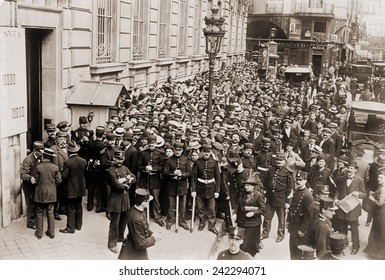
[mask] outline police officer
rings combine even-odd
[[[104,151],[105,147],[104,139],[105,129],[103,126],[97,126],[95,130],[95,140],[90,142],[89,147],[89,153],[90,157],[87,168],[87,190],[88,188],[87,197],[87,210],[90,211],[93,209],[94,203],[94,198],[96,195],[96,208],[100,210],[102,207],[103,177],[103,171],[101,167],[101,156]]]
[[[310,244],[316,249],[317,255],[324,251],[330,249],[330,241],[329,237],[335,232],[332,226],[331,220],[335,213],[338,208],[335,204],[334,200],[330,198],[321,198],[319,205],[319,215],[317,219],[314,224],[313,231],[311,235]]]
[[[220,172],[218,162],[213,159],[212,154],[212,149],[211,144],[202,144],[202,158],[199,158],[194,164],[193,168],[192,191],[192,197],[197,197],[197,208],[198,212],[197,215],[200,221],[198,228],[198,231],[202,231],[206,224],[206,216],[208,220],[208,230],[218,235],[218,231],[215,227],[215,199],[219,197],[220,185]]]
[[[152,246],[161,239],[160,235],[152,232],[149,228],[146,216],[145,209],[149,207],[149,203],[153,198],[146,189],[139,188],[136,189],[135,204],[129,211],[128,216],[128,227],[129,231],[127,236],[127,240],[123,244],[121,252],[118,258],[126,260],[148,260],[147,248]]]
[[[297,260],[301,258],[298,254],[298,245],[307,244],[307,240],[309,227],[309,220],[308,216],[309,214],[308,210],[313,200],[313,197],[306,185],[307,172],[298,171],[295,178],[296,181],[293,194],[291,201],[287,219],[287,227],[290,234],[289,244],[290,250],[290,255],[291,259]]]
[[[130,204],[128,191],[131,184],[135,183],[136,179],[135,175],[131,173],[127,167],[123,165],[124,157],[124,151],[116,148],[114,152],[113,164],[107,171],[108,180],[110,188],[110,195],[107,207],[107,210],[110,215],[110,222],[108,240],[108,248],[113,252],[118,254],[117,242],[123,242],[125,228],[128,220],[128,211],[130,208]]]
[[[228,228],[229,238],[229,249],[222,251],[218,254],[217,260],[253,260],[252,256],[248,253],[240,249],[241,244],[243,243],[244,235],[245,230],[242,228],[232,226]]]
[[[276,155],[276,165],[270,168],[267,175],[269,180],[267,185],[265,186],[266,190],[266,211],[263,224],[263,230],[261,240],[268,238],[270,232],[272,219],[273,219],[274,213],[277,213],[278,219],[278,226],[276,242],[280,242],[284,239],[285,229],[285,208],[287,209],[289,206],[289,197],[294,187],[294,181],[293,172],[286,167],[286,157],[284,153],[280,153]]]
[[[168,196],[169,206],[166,223],[166,229],[169,230],[176,221],[175,215],[176,209],[176,200],[179,196],[179,210],[178,208],[179,216],[179,225],[186,230],[189,230],[186,220],[185,214],[186,210],[186,196],[188,192],[188,180],[192,175],[192,168],[189,162],[187,157],[183,155],[184,145],[185,144],[176,142],[174,145],[174,155],[165,162],[164,169],[164,173],[166,181],[166,192]]]
[[[148,149],[143,150],[140,154],[138,162],[138,168],[140,172],[140,177],[138,185],[139,188],[145,188],[149,190],[151,195],[154,197],[153,202],[153,213],[155,221],[158,224],[162,227],[166,226],[162,219],[160,203],[161,176],[163,169],[164,160],[164,156],[160,150],[156,148],[156,135],[148,135]]]
[[[79,119],[79,128],[73,131],[71,131],[71,140],[75,141],[81,147],[79,153],[79,155],[88,161],[88,150],[87,152],[88,146],[90,141],[94,140],[94,132],[91,130],[87,129],[88,119],[84,116],[80,116]]]

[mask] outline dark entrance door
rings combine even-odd
[[[38,140],[42,141],[41,136],[42,138],[42,101],[41,103],[42,95],[42,39],[48,30],[34,29],[26,29],[26,49],[27,81],[28,115],[27,147],[31,149],[33,145],[33,142]]]
[[[312,58],[313,68],[313,72],[316,77],[317,77],[321,74],[322,66],[322,55],[313,55]]]

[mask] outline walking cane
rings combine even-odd
[[[192,209],[191,222],[190,232],[192,233],[194,228],[195,211],[195,207],[196,197],[193,197]]]
[[[150,204],[148,204],[148,206],[146,210],[147,214],[147,221],[149,225],[150,222]],[[150,194],[150,188],[149,190],[150,184],[150,174],[147,174],[147,189]]]
[[[235,224],[233,218],[233,213],[231,212],[233,212],[231,204],[231,202],[232,201],[228,200],[230,214],[231,227],[232,226],[236,225]]]
[[[175,230],[176,234],[178,232],[179,222],[179,195],[177,195],[176,198],[176,221]]]

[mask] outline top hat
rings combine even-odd
[[[44,148],[43,155],[48,156],[52,158],[52,157],[56,157],[56,155],[53,150],[48,148]]]
[[[79,151],[80,150],[80,146],[79,145],[78,146],[76,142],[72,140],[72,141],[69,142],[67,147],[67,151],[73,153],[75,153]]]
[[[231,225],[228,229],[229,236],[230,238],[239,239],[243,239],[244,237],[245,229],[243,228],[232,226]]]

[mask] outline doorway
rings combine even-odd
[[[314,55],[313,53],[312,59],[313,69],[313,73],[315,77],[319,77],[320,73],[321,75],[322,65],[322,55]]]
[[[44,83],[43,74],[44,62],[49,55],[51,54],[47,53],[46,43],[48,38],[52,37],[53,30],[45,29],[26,28],[25,35],[26,33],[26,56],[27,90],[28,112],[27,144],[27,148],[31,150],[33,146],[33,141],[45,141],[42,138],[44,127],[42,119],[43,117],[43,103],[42,105]]]

